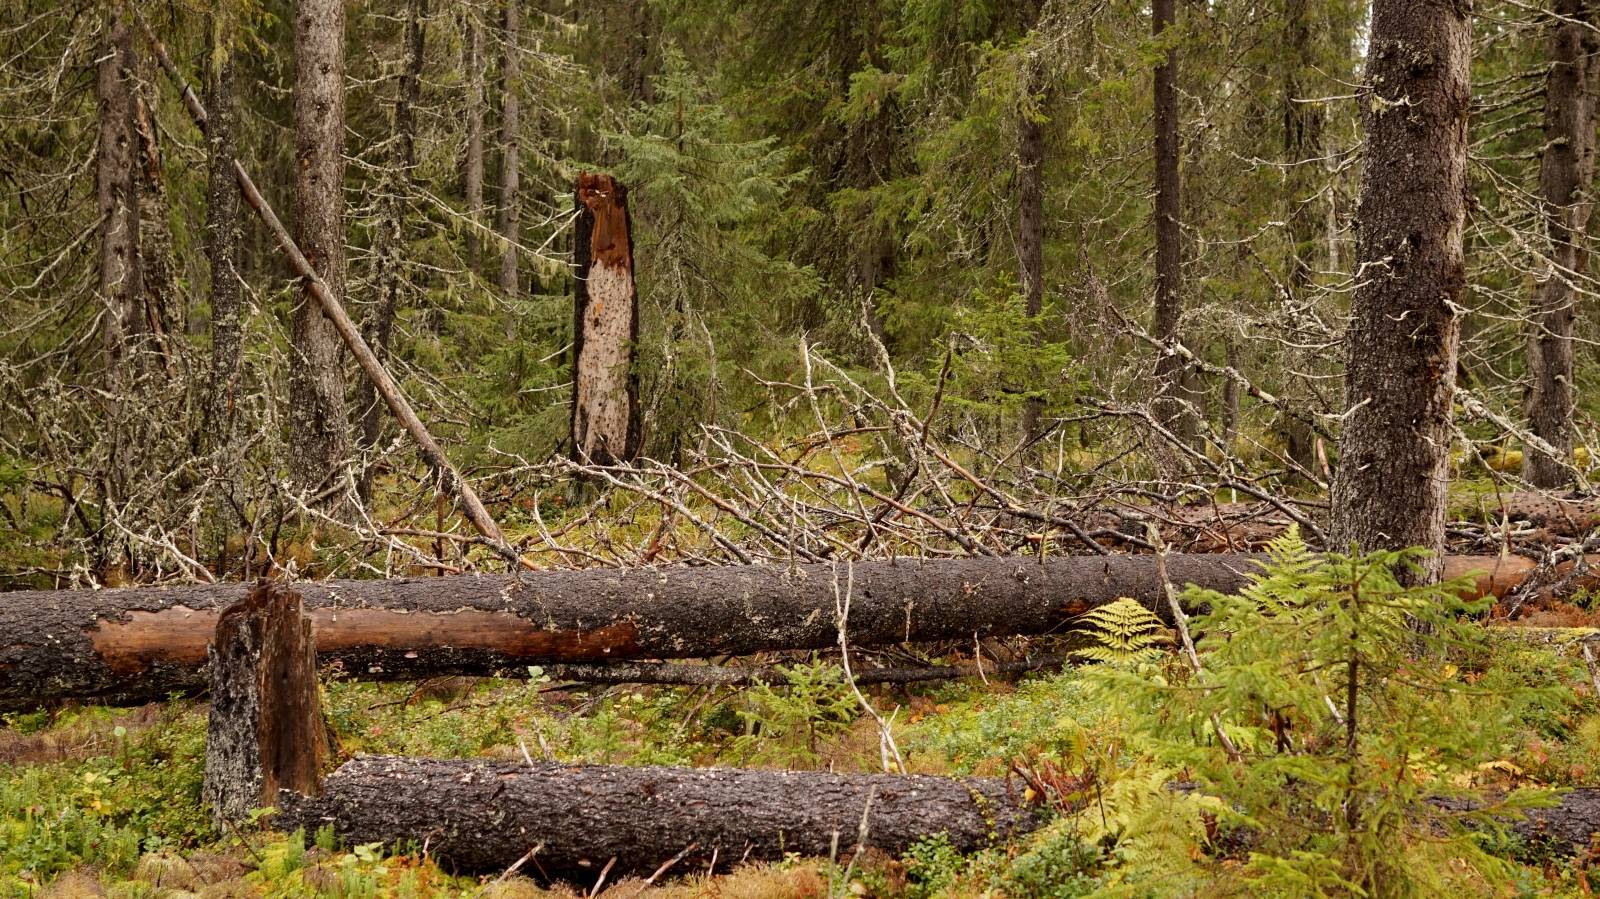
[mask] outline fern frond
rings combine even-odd
[[[1094,644],[1075,653],[1081,658],[1102,663],[1123,665],[1152,662],[1160,657],[1163,645],[1170,642],[1161,620],[1142,604],[1130,598],[1122,597],[1109,604],[1095,608],[1083,616]]]

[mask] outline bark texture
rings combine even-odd
[[[403,679],[445,674],[526,676],[528,665],[743,655],[776,650],[828,650],[837,646],[836,601],[850,583],[849,642],[858,646],[1059,632],[1089,609],[1127,595],[1165,614],[1167,608],[1152,555],[1038,558],[998,558],[825,564],[532,572],[523,575],[311,582],[296,585],[316,625],[319,660],[339,674],[365,679]],[[219,612],[247,595],[243,584],[85,591],[18,591],[0,596],[0,711],[32,708],[66,698],[136,703],[205,687],[203,668]],[[1261,557],[1250,554],[1171,555],[1167,566],[1172,580],[1229,592],[1240,588]],[[1451,573],[1482,572],[1477,591],[1501,595],[1521,582],[1534,564],[1528,559],[1460,556],[1448,560]]]
[[[251,810],[273,805],[282,789],[306,795],[315,795],[330,747],[320,704],[313,625],[303,611],[301,597],[291,589],[264,583],[221,614],[209,652],[211,705],[209,710],[203,795],[219,828],[247,821]]]
[[[304,827],[309,834],[328,822],[346,843],[426,841],[431,855],[456,871],[501,872],[538,846],[526,869],[592,880],[613,858],[613,874],[649,872],[694,844],[684,864],[704,868],[714,854],[730,867],[741,859],[776,860],[790,854],[827,857],[834,846],[846,854],[858,843],[865,815],[866,846],[899,855],[919,840],[944,833],[953,847],[965,853],[1026,832],[1041,823],[1041,815],[1020,803],[1020,787],[998,778],[955,778],[808,772],[539,764],[533,765],[374,756],[353,759],[329,777],[321,797],[292,804],[277,828]]]
[[[482,263],[481,239],[477,228],[483,227],[484,153],[483,139],[484,119],[484,62],[481,28],[475,10],[469,8],[464,11],[464,64],[467,89],[466,104],[466,144],[463,179],[463,189],[467,210],[468,224],[465,233],[468,268],[476,273]]]
[[[211,21],[210,61],[206,104],[210,113],[205,133],[208,148],[206,246],[210,272],[211,340],[210,383],[204,441],[208,449],[216,450],[232,445],[234,437],[234,412],[242,349],[242,310],[239,268],[239,196],[232,165],[236,152],[236,106],[231,35],[223,33],[221,21]]]
[[[344,3],[340,0],[295,0],[293,11],[295,49],[293,103],[295,154],[292,219],[294,240],[333,297],[343,301],[345,278],[343,175],[344,89]],[[340,336],[324,313],[308,282],[297,295],[291,331],[296,362],[290,369],[291,469],[299,489],[318,492],[340,475],[348,454],[349,440]]]
[[[1583,277],[1587,264],[1585,240],[1592,207],[1596,143],[1596,78],[1600,76],[1600,45],[1589,0],[1557,0],[1550,26],[1550,68],[1547,76],[1544,117],[1545,142],[1540,171],[1543,217],[1550,263],[1532,305],[1526,357],[1530,381],[1526,407],[1529,429],[1561,455],[1554,459],[1531,446],[1525,449],[1524,476],[1536,487],[1561,487],[1570,482],[1574,431],[1573,337],[1578,299],[1573,280]]]
[[[145,369],[151,371],[166,371],[172,366],[170,340],[182,331],[180,310],[174,277],[175,265],[167,195],[158,126],[159,91],[146,61],[140,86],[133,92],[135,130],[138,150],[134,166],[134,183],[139,206],[138,267],[138,289],[130,327],[139,337],[151,361],[158,363]]]
[[[1176,82],[1178,67],[1177,50],[1169,45],[1163,62],[1154,71],[1154,124],[1155,196],[1154,220],[1156,265],[1153,336],[1162,343],[1181,342],[1180,326],[1183,309],[1182,284],[1180,142]],[[1156,364],[1157,393],[1156,414],[1162,425],[1182,440],[1193,441],[1196,425],[1185,367],[1179,355],[1161,351]],[[1152,0],[1152,33],[1160,40],[1174,23],[1175,0]]]
[[[112,15],[96,71],[96,91],[98,130],[96,169],[97,206],[101,217],[98,286],[102,309],[101,336],[107,370],[107,388],[113,398],[121,394],[126,332],[135,302],[138,228],[136,184],[133,174],[136,143],[133,121],[133,93],[129,82],[133,57],[131,26],[119,12]]]
[[[519,238],[520,208],[519,204],[520,170],[519,146],[520,136],[520,55],[519,46],[520,22],[518,0],[506,0],[503,15],[503,39],[505,44],[502,62],[501,143],[502,147],[501,182],[498,229],[504,241],[499,278],[500,289],[507,297],[516,298],[519,288],[517,245]]]
[[[626,188],[609,175],[580,173],[576,189],[574,312],[574,365],[571,434],[573,459],[605,465],[634,460],[640,449],[641,437],[637,371],[634,364],[634,350],[638,337],[638,300],[634,277],[633,250]]]
[[[1460,331],[1458,299],[1464,283],[1463,263],[1471,27],[1465,6],[1449,0],[1377,0],[1373,7],[1364,122],[1367,145],[1359,208],[1358,267],[1363,274],[1355,293],[1346,337],[1346,414],[1332,494],[1331,542],[1336,549],[1356,545],[1368,550],[1420,546],[1436,553],[1429,576],[1436,577],[1444,545],[1452,408]]]
[[[1018,249],[1019,283],[1025,302],[1025,310],[1030,319],[1037,319],[1042,312],[1044,290],[1043,240],[1044,236],[1043,181],[1044,147],[1043,124],[1037,111],[1025,110],[1019,115],[1018,180]],[[1029,445],[1038,439],[1043,405],[1041,400],[1029,397],[1024,404],[1022,424],[1023,438]],[[1033,339],[1038,338],[1036,323]],[[1036,382],[1040,373],[1035,371]]]

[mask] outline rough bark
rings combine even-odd
[[[1452,410],[1460,329],[1458,300],[1464,283],[1463,257],[1471,32],[1466,6],[1449,0],[1378,0],[1374,4],[1366,79],[1368,94],[1363,115],[1367,143],[1359,209],[1358,268],[1363,274],[1355,292],[1346,336],[1346,414],[1332,494],[1331,541],[1336,548],[1358,545],[1367,550],[1419,546],[1443,555]],[[1438,575],[1437,555],[1427,576]]]
[[[1312,282],[1316,249],[1323,237],[1318,205],[1313,202],[1317,181],[1322,173],[1324,111],[1321,104],[1312,101],[1307,83],[1316,67],[1310,0],[1287,0],[1285,29],[1289,53],[1284,69],[1283,94],[1283,130],[1288,192],[1286,218],[1290,252],[1288,286],[1297,298]],[[1306,460],[1298,460],[1309,468]]]
[[[509,298],[517,298],[519,287],[517,245],[519,238],[520,208],[518,194],[520,183],[519,143],[520,139],[520,52],[519,47],[520,23],[518,6],[519,0],[506,0],[503,18],[504,51],[502,61],[501,143],[502,147],[500,199],[498,229],[504,241],[499,278],[500,289]]]
[[[853,584],[848,629],[852,646],[1058,632],[1087,610],[1127,595],[1165,612],[1154,556],[1109,555],[1039,559],[996,558],[832,564],[529,572],[518,576],[472,576],[371,581],[308,582],[297,586],[317,627],[319,660],[347,676],[372,679],[404,679],[445,674],[524,676],[529,665],[744,655],[773,650],[829,650],[837,646],[836,601],[847,580]],[[202,668],[219,611],[243,598],[249,588],[238,584],[92,591],[21,591],[0,597],[0,711],[29,708],[66,698],[135,703],[204,687]],[[1236,591],[1261,557],[1249,554],[1171,555],[1167,566],[1173,582]],[[1450,557],[1448,571],[1482,571],[1476,590],[1501,595],[1522,581],[1534,563],[1514,557]]]
[[[1018,182],[1018,256],[1019,284],[1025,300],[1025,310],[1030,319],[1037,319],[1042,312],[1044,291],[1043,268],[1044,211],[1043,206],[1043,169],[1044,157],[1043,124],[1037,111],[1024,109],[1019,115]],[[1023,440],[1030,445],[1040,437],[1040,418],[1044,406],[1040,399],[1030,397],[1025,403],[1022,421]],[[1037,324],[1031,338],[1038,340]],[[1036,370],[1034,378],[1036,388],[1039,374]]]
[[[292,218],[294,240],[333,297],[343,300],[345,279],[343,172],[344,89],[344,3],[340,0],[295,0],[293,11],[294,51],[293,125],[295,145]],[[299,489],[320,492],[341,475],[348,454],[349,440],[340,337],[322,309],[309,283],[303,283],[293,309],[292,338],[295,364],[290,367],[291,472]]]
[[[1030,830],[1042,821],[1038,811],[1021,805],[1020,786],[998,778],[956,778],[785,771],[545,764],[534,765],[374,756],[352,759],[328,778],[321,797],[294,804],[275,827],[305,827],[308,834],[328,822],[346,843],[427,841],[430,855],[456,871],[501,872],[538,847],[526,867],[551,875],[592,879],[610,863],[614,874],[651,871],[692,846],[683,864],[703,868],[714,854],[730,867],[742,859],[775,860],[790,854],[827,857],[834,848],[848,854],[861,839],[865,815],[865,846],[899,855],[919,840],[943,833],[957,850],[972,851]]]
[[[264,583],[252,589],[245,599],[221,612],[209,654],[211,704],[209,709],[203,794],[218,828],[247,821],[252,810],[273,805],[282,789],[310,796],[317,793],[323,765],[331,749],[320,706],[313,625],[303,611],[301,597],[291,589]]]
[[[1550,66],[1546,82],[1544,121],[1545,142],[1540,171],[1543,219],[1550,263],[1531,307],[1526,355],[1530,382],[1525,406],[1529,428],[1561,455],[1554,459],[1531,446],[1525,449],[1524,476],[1536,487],[1559,487],[1570,483],[1574,428],[1573,339],[1577,300],[1574,280],[1582,277],[1588,264],[1584,241],[1592,208],[1595,156],[1597,55],[1600,51],[1589,0],[1557,0],[1550,26]]]
[[[134,168],[134,178],[139,205],[138,270],[138,293],[131,326],[159,364],[147,367],[148,371],[168,371],[172,364],[170,343],[182,329],[174,272],[173,240],[169,218],[169,208],[158,128],[159,90],[145,59],[139,86],[133,92],[135,130],[138,150]]]
[[[242,310],[239,265],[239,195],[233,170],[237,110],[234,89],[234,66],[231,34],[224,33],[222,20],[211,21],[206,103],[210,110],[206,134],[208,152],[207,213],[205,239],[210,272],[211,340],[210,377],[206,427],[201,439],[208,450],[223,450],[234,442],[235,405],[242,350]]]
[[[634,280],[633,249],[626,187],[607,174],[580,173],[575,191],[574,258],[575,265],[574,298],[573,395],[571,426],[572,456],[578,461],[606,465],[632,461],[640,450],[641,437],[637,371],[633,359],[638,336],[638,298]]]
[[[476,273],[482,264],[481,240],[478,229],[483,223],[484,155],[483,137],[484,121],[484,63],[481,28],[475,11],[469,8],[463,12],[465,37],[464,62],[467,85],[466,108],[467,138],[463,180],[468,224],[465,234],[468,268]]]
[[[365,339],[381,363],[389,354],[395,320],[408,285],[401,268],[407,237],[408,202],[416,160],[414,110],[420,101],[420,88],[425,49],[426,0],[408,0],[405,30],[406,59],[399,76],[393,111],[393,153],[380,190],[376,253],[378,301],[363,327]],[[361,443],[364,454],[370,456],[381,442],[384,407],[370,378],[359,383],[355,406],[361,417]],[[373,470],[369,460],[358,481],[358,494],[364,505],[371,502]]]
[[[1154,121],[1155,196],[1154,223],[1156,249],[1153,336],[1163,343],[1183,341],[1179,330],[1183,309],[1182,286],[1180,146],[1176,83],[1178,64],[1176,47],[1168,47],[1163,62],[1155,68],[1153,84],[1155,114]],[[1193,442],[1196,424],[1186,370],[1180,357],[1170,352],[1159,353],[1156,366],[1157,416],[1162,425],[1182,440]],[[1152,32],[1159,41],[1174,23],[1175,0],[1152,0]]]
[[[98,145],[96,164],[97,209],[101,217],[98,289],[102,309],[101,335],[106,373],[106,388],[113,404],[122,393],[128,324],[135,301],[138,226],[136,184],[133,174],[136,145],[133,123],[133,97],[130,82],[133,60],[132,31],[121,13],[111,15],[105,46],[101,49],[96,74]]]

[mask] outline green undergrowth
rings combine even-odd
[[[1408,813],[1430,797],[1549,802],[1551,794],[1522,788],[1600,784],[1600,705],[1581,659],[1559,648],[1491,638],[1465,606],[1439,592],[1407,591],[1375,572],[1408,556],[1324,565],[1281,545],[1279,566],[1244,598],[1207,597],[1214,611],[1193,621],[1204,672],[1196,675],[1160,624],[1132,604],[1108,608],[1093,621],[1095,664],[1011,681],[979,678],[865,691],[911,773],[1008,776],[1019,794],[1055,809],[1053,820],[1032,836],[968,855],[932,838],[898,858],[799,860],[652,885],[624,879],[603,893],[612,896],[786,896],[1027,897],[1212,895],[1587,896],[1596,885],[1585,861],[1551,853],[1477,821]],[[0,732],[0,897],[21,896],[564,896],[585,894],[525,881],[454,877],[423,859],[378,845],[342,846],[330,834],[285,835],[266,826],[216,832],[200,809],[205,706],[176,699],[132,711],[85,707],[7,716]],[[587,687],[554,683],[535,668],[526,680],[443,679],[415,684],[327,683],[324,704],[343,756],[365,753],[618,764],[723,765],[860,772],[881,771],[888,753],[878,727],[829,657],[789,665],[789,685],[757,688]],[[1366,676],[1352,698],[1338,680],[1351,652],[1361,655]],[[1363,723],[1353,744],[1343,723],[1352,707]],[[1429,623],[1432,637],[1415,637],[1418,620]]]

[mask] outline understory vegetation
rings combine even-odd
[[[1186,895],[1588,896],[1597,885],[1592,856],[1512,835],[1504,826],[1518,810],[1551,804],[1564,786],[1593,783],[1600,754],[1600,699],[1574,642],[1551,630],[1482,627],[1483,604],[1458,600],[1463,582],[1403,588],[1394,574],[1419,558],[1413,551],[1324,560],[1291,534],[1273,542],[1271,565],[1239,597],[1193,591],[1184,600],[1210,608],[1187,622],[1197,640],[1194,659],[1175,647],[1175,634],[1140,604],[1120,601],[1088,617],[1079,665],[1013,682],[987,678],[865,691],[886,719],[909,773],[1007,775],[1028,798],[1053,808],[1052,822],[1026,839],[965,856],[937,837],[898,857],[796,859],[648,885],[635,878],[606,885],[604,895],[1027,897]],[[0,734],[0,894],[20,896],[579,896],[590,885],[540,886],[525,876],[462,878],[431,864],[424,846],[339,845],[331,832],[286,835],[271,830],[269,809],[256,825],[216,832],[201,802],[205,703],[178,699],[123,712],[94,706],[9,715]],[[325,686],[326,713],[343,755],[370,753],[604,764],[730,765],[861,772],[883,770],[880,726],[862,710],[831,657],[789,658],[786,685],[753,688],[597,687],[555,683],[534,667],[522,681],[447,678],[407,685],[332,681]]]

